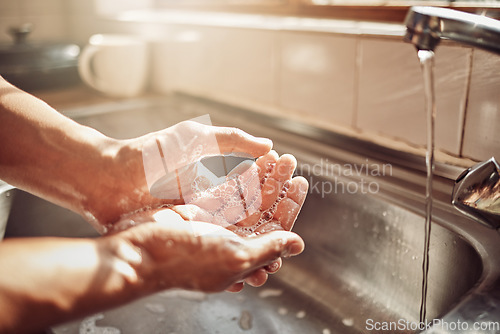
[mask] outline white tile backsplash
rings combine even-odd
[[[33,25],[33,30],[29,36],[29,40],[34,41],[55,41],[59,42],[63,40],[68,40],[68,32],[66,22],[62,16],[24,16],[24,21]]]
[[[10,0],[0,0],[0,20],[7,17],[16,17],[20,15],[21,15],[21,3],[20,1]]]
[[[352,125],[354,106],[354,90],[357,39],[328,34],[287,32],[279,34],[278,75],[278,106],[310,118],[315,121],[333,123],[348,126]]]
[[[277,72],[275,66],[275,32],[259,30],[217,28],[214,33],[219,44],[212,45],[210,49],[210,64],[202,61],[213,69],[219,71],[215,77],[208,78],[209,84],[213,85],[222,92],[231,96],[249,101],[254,101],[260,104],[272,104],[275,100],[275,76]]]
[[[361,41],[361,58],[357,123],[357,127],[362,130],[384,135],[402,140],[414,145],[426,146],[426,122],[425,101],[423,87],[423,79],[418,59],[413,45],[397,41],[366,39]],[[437,96],[436,147],[456,155],[460,155],[460,150],[467,81],[470,64],[469,49],[460,47],[441,45],[436,51],[436,68],[435,72]]]
[[[0,43],[12,43],[13,39],[12,36],[10,36],[8,32],[9,28],[16,26],[18,26],[23,22],[16,17],[3,17],[5,18],[0,18]]]
[[[463,155],[478,160],[484,160],[494,156],[500,160],[500,57],[494,54],[478,50],[474,50],[470,92],[466,117],[464,139]]]
[[[19,2],[22,14],[25,16],[61,16],[61,18],[64,14],[64,0],[20,0]]]
[[[274,63],[275,33],[267,31],[239,29],[231,29],[211,27],[193,27],[171,26],[166,33],[167,37],[166,41],[156,46],[155,51],[164,50],[165,54],[157,54],[154,61],[159,67],[159,72],[155,71],[153,80],[160,84],[156,88],[162,91],[169,88],[183,90],[208,96],[215,96],[231,100],[241,100],[264,104],[273,104],[275,97],[275,72]],[[165,81],[162,85],[163,76]]]
[[[252,27],[233,28],[214,25],[205,27],[192,22],[188,25],[159,23],[151,29],[128,22],[113,22],[99,19],[96,12],[112,3],[130,7],[150,7],[153,0],[132,1],[104,0],[0,0],[0,43],[12,40],[5,32],[9,27],[29,22],[35,24],[31,40],[56,40],[67,39],[85,43],[91,34],[99,32],[114,32],[141,33],[157,39],[153,46],[152,87],[160,92],[180,90],[246,106],[255,106],[288,116],[294,114],[311,123],[329,128],[342,127],[392,141],[423,147],[426,133],[422,75],[413,46],[404,43],[397,38],[392,38],[331,32],[320,32]],[[450,44],[439,45],[436,55],[437,105],[437,148],[456,156],[463,156],[479,160],[495,155],[500,156],[500,141],[497,135],[500,131],[500,57],[477,50],[471,58],[471,49]],[[468,79],[471,78],[467,113],[465,111]]]
[[[30,41],[43,40],[59,40],[67,38],[68,28],[65,15],[66,11],[64,0],[0,0],[0,42],[10,42],[12,39],[7,35],[6,31],[9,27],[21,25],[27,23],[33,24],[33,31],[28,37]]]
[[[160,92],[179,90],[246,106],[254,105],[264,109],[256,109],[280,113],[286,117],[293,115],[308,122],[331,129],[342,128],[362,133],[364,138],[372,136],[377,142],[386,137],[388,147],[400,147],[397,142],[422,149],[426,144],[426,123],[422,73],[414,47],[395,38],[360,37],[326,33],[264,30],[175,24],[164,26],[164,41],[154,44],[153,87]],[[442,43],[437,50],[435,71],[437,95],[436,147],[441,151],[452,156],[482,159],[497,151],[500,156],[499,143],[494,134],[500,130],[500,64],[500,59],[480,51],[472,59],[472,49],[449,43]],[[466,95],[471,74],[471,61],[474,62],[467,117],[465,122]]]

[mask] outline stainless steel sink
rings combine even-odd
[[[389,166],[382,149],[376,151],[370,144],[354,143],[348,139],[293,123],[183,96],[141,100],[97,108],[65,111],[68,115],[109,135],[119,138],[129,138],[169,126],[183,120],[209,113],[215,124],[237,126],[254,134],[272,137],[278,153],[291,152],[299,161],[298,172],[310,180],[311,190],[294,229],[306,241],[306,250],[301,256],[285,260],[283,268],[261,289],[246,287],[242,293],[205,294],[182,291],[167,291],[97,315],[51,328],[52,333],[80,333],[100,327],[106,327],[110,334],[117,330],[124,333],[370,333],[375,323],[406,321],[418,323],[422,277],[422,259],[424,240],[424,175],[420,158],[400,156]],[[500,238],[497,233],[459,215],[449,204],[452,182],[449,178],[437,176],[435,186],[435,206],[431,240],[428,303],[428,319],[441,318],[466,310],[479,298],[495,301],[499,274]],[[92,237],[98,234],[77,215],[17,189],[13,189],[0,194],[0,200],[9,199],[9,205],[0,205],[1,215],[9,215],[6,237],[51,235],[75,237]],[[491,307],[486,312],[490,318],[500,322],[496,309]],[[441,166],[437,169],[452,175],[460,170]],[[410,329],[387,331],[382,333],[418,332]],[[358,172],[364,165],[367,172]]]

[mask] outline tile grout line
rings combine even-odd
[[[357,127],[358,117],[359,91],[360,80],[361,64],[362,50],[361,45],[361,41],[359,37],[356,38],[355,52],[355,56],[353,88],[353,112],[351,122],[351,127],[356,130],[359,130],[358,125]]]
[[[462,118],[460,133],[459,157],[463,157],[463,153],[465,140],[465,135],[466,121],[469,104],[469,97],[471,85],[472,77],[473,63],[474,53],[474,49],[470,49],[468,60],[468,70],[466,82],[466,88],[463,99],[463,106],[461,114]]]

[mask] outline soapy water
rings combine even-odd
[[[287,193],[292,183],[288,180],[283,183],[278,196],[272,205],[261,213],[260,217],[256,223],[250,226],[236,226],[233,232],[234,232],[240,235],[247,235],[258,234],[275,230],[282,230],[281,224],[273,220],[275,214],[279,204],[287,195]],[[266,168],[266,171],[263,178],[260,181],[260,187],[264,187],[265,182],[268,180],[276,165],[275,163],[269,163]],[[244,218],[241,215],[239,218],[240,219]]]
[[[251,157],[244,153],[234,153],[222,156],[215,136],[200,136],[195,122],[211,125],[210,117],[206,115],[187,122],[181,122],[167,129],[164,135],[150,138],[142,148],[144,168],[148,188],[152,196],[172,202],[179,200],[184,203],[196,206],[200,214],[193,219],[212,223],[227,228],[241,236],[245,236],[283,229],[280,223],[273,219],[279,204],[286,196],[291,183],[288,181],[281,185],[278,193],[266,183],[276,166],[276,162],[266,163],[264,173],[261,173],[260,167]],[[276,196],[274,203],[264,209],[260,208],[265,197]],[[228,163],[238,161],[237,166],[229,166]],[[141,223],[131,219],[127,224]],[[218,167],[219,173],[214,170],[213,166]]]
[[[197,176],[190,180],[181,176],[182,189],[181,193],[185,203],[196,206],[199,211],[193,219],[203,221],[224,227],[241,236],[254,235],[275,230],[283,230],[281,223],[275,220],[274,216],[281,201],[287,197],[287,193],[291,186],[291,181],[287,180],[281,184],[274,180],[268,182],[276,167],[276,162],[268,162],[261,168],[265,168],[264,173],[254,160],[243,160],[228,172],[225,163],[223,176],[218,176],[210,170],[202,162],[197,162],[195,167]],[[263,199],[276,197],[273,203],[267,208],[262,210]],[[135,224],[141,222],[137,219],[127,224]],[[211,157],[211,159],[217,159],[221,157]],[[222,161],[226,158],[222,156]],[[275,190],[279,187],[279,191]]]
[[[233,225],[247,218],[258,211],[262,201],[260,193],[259,174],[259,167],[252,161],[246,160],[241,163],[225,176],[217,177],[213,174],[209,177],[209,173],[205,170],[203,174],[195,178],[187,194],[184,199],[187,204],[193,204],[211,214],[212,218],[211,223]]]

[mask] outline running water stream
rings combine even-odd
[[[434,55],[433,51],[425,50],[419,50],[418,55],[421,65],[423,73],[426,104],[427,136],[426,169],[427,174],[426,185],[426,190],[425,209],[426,213],[425,226],[425,236],[422,269],[423,274],[422,281],[422,291],[420,309],[420,323],[426,323],[426,306],[428,282],[429,262],[429,252],[432,216],[432,207],[433,203],[432,192],[432,187],[434,167],[435,133],[435,124],[436,112],[435,93],[434,70]]]

